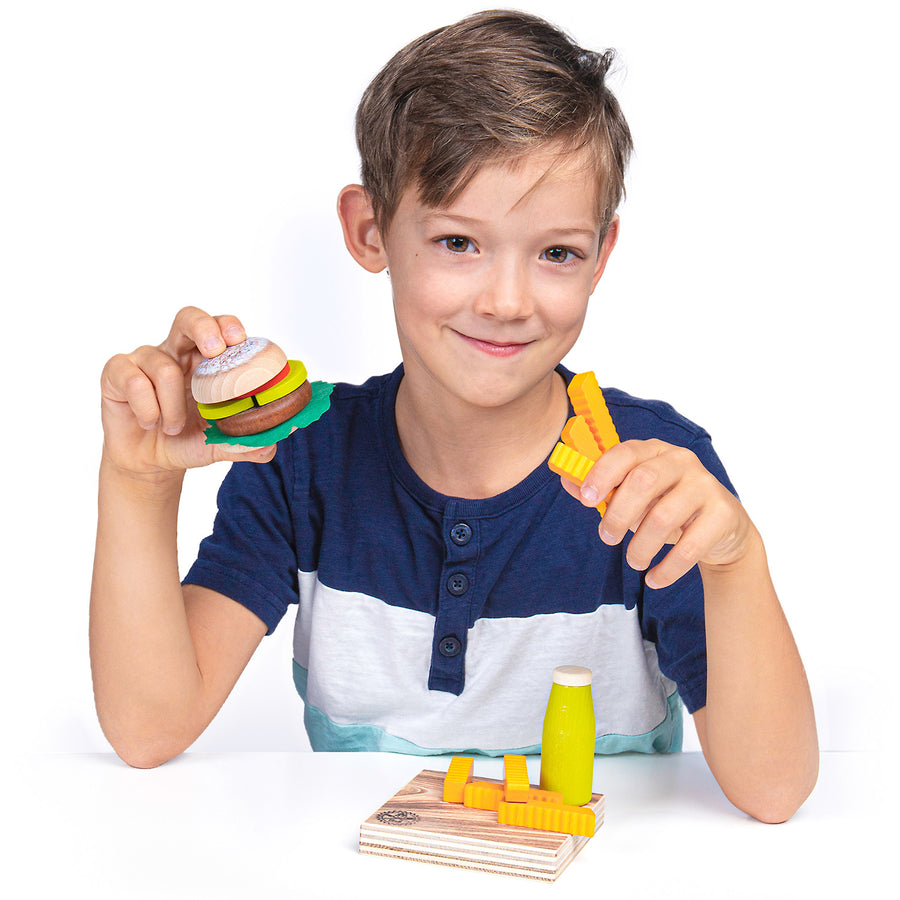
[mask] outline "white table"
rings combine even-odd
[[[555,884],[359,854],[358,825],[423,768],[445,770],[450,760],[382,754],[249,753],[187,754],[153,771],[131,770],[111,754],[37,755],[6,759],[3,780],[3,821],[9,828],[0,869],[0,896],[12,898],[255,898],[452,898],[558,896],[634,898],[809,898],[897,896],[894,871],[898,830],[892,813],[893,797],[880,758],[864,754],[823,754],[817,791],[789,824],[765,826],[736,811],[723,797],[698,753],[653,757],[630,755],[596,759],[593,789],[607,794],[605,824]],[[475,776],[502,777],[502,760],[476,758]],[[533,783],[539,779],[539,757],[527,760]]]

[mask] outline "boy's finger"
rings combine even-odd
[[[219,329],[225,341],[228,346],[233,346],[245,340],[247,336],[246,331],[238,318],[232,315],[224,315],[216,317]]]
[[[225,344],[217,322],[211,315],[196,307],[189,306],[179,310],[174,319],[168,335],[159,348],[179,359],[191,354],[196,347],[204,355],[213,355],[224,350]]]
[[[275,456],[277,447],[273,445],[266,447],[254,447],[243,445],[217,444],[214,451],[214,458],[218,460],[231,461],[243,461],[261,463],[270,462]]]
[[[581,488],[581,496],[586,505],[594,506],[622,483],[630,471],[640,464],[661,454],[665,446],[659,441],[633,441],[617,444],[601,455],[588,473]]]
[[[217,318],[196,307],[185,307],[177,313],[168,336],[160,347],[184,363],[196,348],[203,357],[210,358],[220,354],[230,345],[238,342],[244,338],[235,336],[239,333],[243,334],[243,328],[234,316],[224,316]]]
[[[135,377],[133,381],[133,399],[129,400],[137,418],[144,428],[158,425],[166,434],[178,434],[183,430],[186,419],[185,377],[181,368],[173,358],[157,348],[138,348],[133,355],[135,366],[144,377],[143,381]],[[156,410],[155,422],[148,422],[152,410],[150,399],[147,395],[148,388],[153,392]],[[137,403],[141,404],[141,413],[136,406]]]
[[[582,485],[573,482],[562,476],[560,480],[562,486],[566,492],[576,499],[582,500]],[[595,504],[585,504],[588,505],[597,505]]]
[[[101,396],[111,404],[107,407],[112,410],[119,409],[130,412],[141,428],[148,429],[154,427],[161,417],[156,392],[151,380],[132,357],[122,354],[114,357],[106,364],[101,379]]]
[[[697,515],[697,501],[688,489],[677,486],[650,505],[641,516],[639,520],[630,527],[635,532],[629,543],[626,556],[629,566],[638,571],[643,571],[649,568],[660,550],[668,544],[675,544],[682,538],[684,531]]]
[[[699,516],[684,529],[681,536],[661,562],[646,574],[645,579],[647,586],[653,589],[668,587],[684,575],[700,562],[710,545],[710,538],[707,527]]]
[[[585,479],[581,494],[582,499],[607,496],[615,487],[615,492],[609,503],[601,525],[601,537],[606,543],[615,544],[623,539],[629,530],[633,530],[656,500],[667,492],[677,480],[670,467],[660,460],[663,444],[655,441],[642,442],[629,442],[615,446],[600,458]]]

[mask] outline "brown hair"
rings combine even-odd
[[[370,196],[379,227],[387,229],[403,193],[411,185],[417,185],[421,202],[436,208],[454,203],[482,165],[504,159],[512,161],[547,144],[557,144],[563,154],[588,148],[598,179],[598,219],[604,233],[624,193],[624,172],[633,147],[630,131],[615,97],[604,82],[616,54],[611,49],[599,54],[580,47],[558,29],[538,17],[514,11],[484,11],[422,36],[399,51],[374,78],[362,97],[356,116],[356,136],[362,162],[362,182]]]

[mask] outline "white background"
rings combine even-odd
[[[343,247],[334,207],[338,189],[359,177],[352,122],[359,94],[380,66],[409,39],[479,8],[392,0],[367,4],[288,2],[36,2],[5,5],[0,13],[0,286],[4,320],[4,497],[2,675],[4,715],[19,750],[82,751],[107,749],[93,712],[87,649],[87,617],[100,443],[98,377],[109,355],[163,339],[174,312],[185,303],[239,315],[251,332],[266,334],[302,357],[318,379],[359,381],[398,362],[387,279],[358,270]],[[896,344],[896,75],[888,55],[888,2],[571,2],[519,4],[562,25],[585,47],[618,49],[621,63],[614,84],[637,143],[619,241],[568,366],[640,396],[664,398],[707,429],[765,540],[779,592],[807,665],[824,750],[874,749],[894,727],[894,696],[887,695],[897,623],[897,505]],[[199,750],[282,750],[308,746],[290,676],[291,623],[287,619],[263,645],[218,719],[196,745]],[[180,552],[184,570],[211,522],[222,467],[191,473],[182,505]]]

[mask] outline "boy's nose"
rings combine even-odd
[[[476,310],[479,314],[507,320],[529,317],[533,311],[533,303],[529,280],[522,267],[514,263],[503,265],[495,265],[484,281],[479,292],[476,304]]]

